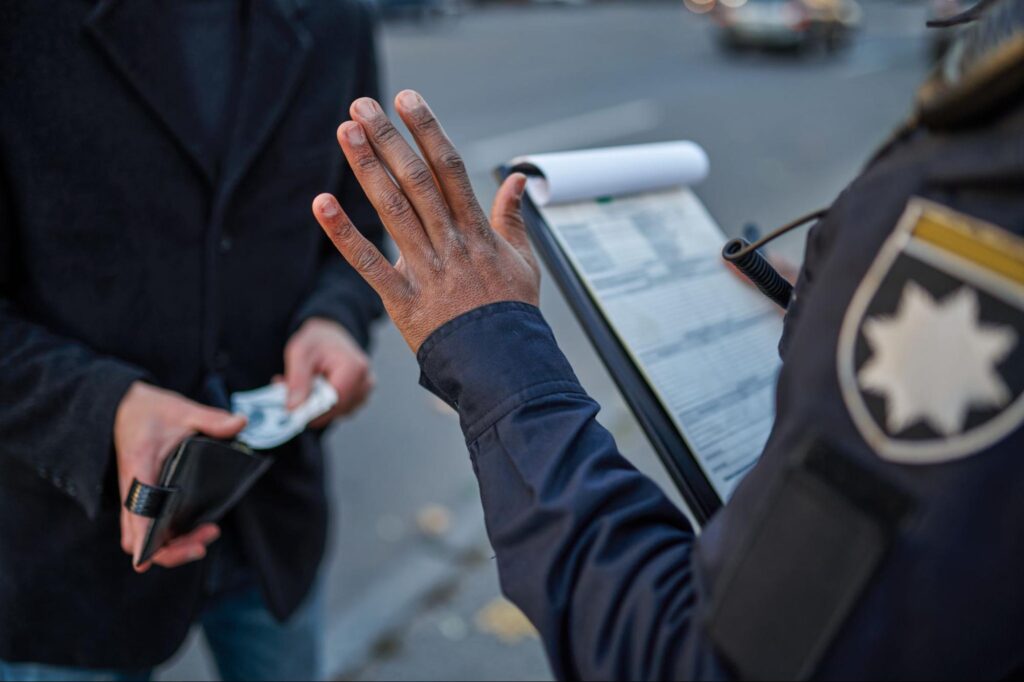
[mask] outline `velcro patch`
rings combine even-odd
[[[799,463],[784,474],[747,538],[726,563],[715,589],[708,632],[717,649],[739,679],[782,680],[810,678],[893,544],[905,518],[913,509],[913,500],[907,494],[831,446],[815,442],[799,459]]]

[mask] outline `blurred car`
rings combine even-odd
[[[719,0],[710,12],[720,28],[720,43],[726,50],[735,51],[749,47],[766,48],[783,48],[803,51],[821,47],[830,52],[837,50],[848,43],[849,38],[861,23],[862,10],[855,0]]]
[[[928,29],[928,47],[932,58],[937,61],[943,57],[963,29],[959,25],[949,27],[932,27]],[[961,0],[930,0],[928,9],[929,21],[942,21],[947,20],[965,11],[969,5]]]

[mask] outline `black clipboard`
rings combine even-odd
[[[579,276],[537,207],[526,192],[523,199],[523,216],[532,242],[622,395],[699,524],[704,525],[723,503],[672,419],[623,345]],[[539,175],[538,171],[530,165],[513,166],[502,165],[495,172],[500,182],[514,172],[521,172],[528,175]]]

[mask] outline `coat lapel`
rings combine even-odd
[[[141,2],[133,0],[100,0],[86,20],[85,28],[106,54],[115,70],[125,78],[189,159],[193,161],[208,182],[213,183],[214,161],[208,154],[190,102],[184,95],[187,91],[179,52],[173,37],[159,21],[159,15],[153,12],[151,1]]]
[[[262,151],[296,93],[313,43],[312,37],[302,22],[298,0],[252,0],[247,42],[234,132],[226,161],[223,190],[227,196],[235,189]]]
[[[312,36],[301,21],[301,0],[250,0],[250,15],[244,44],[245,48],[235,119],[219,186],[225,196],[234,190],[263,149],[294,96],[313,44]],[[216,160],[209,155],[190,102],[183,94],[187,92],[177,46],[148,1],[122,0],[100,0],[86,21],[86,29],[108,56],[112,65],[133,87],[187,156],[193,161],[210,184],[214,184]]]

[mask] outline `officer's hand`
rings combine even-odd
[[[337,390],[339,400],[334,407],[311,424],[315,428],[326,427],[332,420],[350,413],[366,401],[374,386],[374,378],[369,359],[360,346],[342,326],[335,322],[320,318],[311,318],[304,323],[288,342],[285,349],[285,379],[288,389],[288,409],[294,409],[308,398],[314,376],[321,375]]]
[[[519,207],[526,178],[515,174],[501,186],[495,201],[490,223],[476,200],[462,160],[424,100],[416,92],[404,91],[396,98],[396,108],[419,145],[423,158],[413,151],[374,100],[360,99],[351,106],[352,121],[340,125],[338,140],[356,176],[402,254],[393,267],[357,230],[332,195],[320,195],[313,203],[314,214],[339,251],[381,296],[386,308],[414,352],[433,331],[455,317],[486,304],[503,301],[520,301],[536,305],[539,300],[539,270],[528,243]]]
[[[115,419],[114,439],[121,504],[121,548],[134,558],[139,555],[150,520],[123,509],[123,503],[134,479],[149,485],[157,484],[162,465],[178,444],[188,436],[199,433],[218,439],[231,438],[245,427],[245,418],[193,402],[175,393],[137,382],[132,385],[119,405]],[[156,553],[151,561],[135,569],[140,573],[146,571],[152,562],[170,569],[205,557],[206,546],[217,540],[220,531],[214,524],[206,524],[183,536],[176,538]]]

